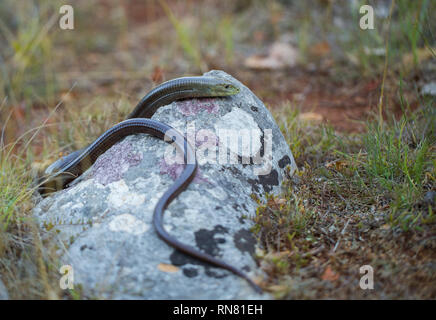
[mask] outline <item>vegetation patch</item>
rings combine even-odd
[[[402,119],[384,122],[380,128],[377,121],[368,121],[366,132],[349,136],[333,133],[328,126],[320,126],[298,120],[299,112],[293,111],[285,118],[282,113],[275,117],[282,122],[282,129],[291,146],[298,145],[296,154],[299,170],[293,178],[289,179],[280,196],[268,196],[266,203],[260,202],[255,216],[256,225],[254,229],[264,249],[257,252],[262,268],[269,274],[263,286],[280,298],[434,298],[436,280],[434,267],[436,242],[435,231],[436,219],[434,213],[436,207],[435,190],[435,112],[431,101],[415,112],[404,114]],[[359,270],[362,265],[371,265],[374,270],[375,290],[362,290],[358,284],[362,275]]]

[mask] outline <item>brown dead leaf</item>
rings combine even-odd
[[[330,47],[328,42],[324,41],[316,44],[310,48],[310,53],[315,56],[319,57],[323,57],[329,53],[330,51]]]
[[[268,289],[273,292],[279,292],[288,290],[288,286],[284,285],[270,285],[272,286],[268,286]]]
[[[282,258],[290,255],[292,253],[288,250],[283,250],[285,251],[280,251],[270,252],[265,255],[265,258],[268,260],[282,259]]]
[[[285,199],[284,199],[280,198],[282,199],[278,199],[277,198],[276,203],[280,205],[282,204],[285,204],[287,200]]]
[[[329,162],[324,166],[329,169],[334,169],[338,171],[340,171],[349,166],[349,165],[348,161],[344,160],[336,160]]]
[[[330,266],[327,266],[327,267],[324,272],[322,276],[322,280],[335,281],[339,278],[339,274],[334,273]]]
[[[176,266],[169,264],[160,263],[158,266],[158,269],[161,271],[169,273],[174,273],[180,270],[179,269],[177,266]]]
[[[271,207],[276,208],[277,206],[276,200],[273,198],[269,199],[267,201],[267,206]]]
[[[65,103],[72,102],[76,96],[73,92],[65,90],[62,90],[61,94],[62,100]]]
[[[159,66],[155,66],[153,70],[151,78],[154,83],[161,83],[163,80],[163,71]]]
[[[313,112],[306,112],[298,115],[298,119],[306,121],[319,122],[320,122],[323,120],[323,116],[321,114]]]

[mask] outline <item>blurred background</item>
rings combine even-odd
[[[361,291],[354,291],[350,278],[363,261],[376,261],[386,270],[375,297],[436,297],[435,246],[435,179],[436,13],[436,1],[282,0],[129,0],[75,0],[70,3],[74,10],[74,30],[63,30],[59,27],[61,0],[0,0],[0,272],[12,298],[58,298],[65,294],[59,292],[54,249],[40,238],[27,217],[33,205],[31,186],[35,176],[60,155],[83,147],[125,117],[148,91],[163,81],[187,75],[199,75],[212,69],[224,70],[244,83],[262,100],[273,114],[290,146],[300,169],[299,192],[291,188],[278,200],[271,199],[258,210],[257,225],[264,237],[259,240],[270,252],[263,256],[263,267],[269,276],[269,290],[281,298],[334,297],[365,297]],[[365,236],[365,230],[380,232],[366,248],[351,241],[346,251],[340,249],[334,254],[327,250],[330,246]],[[365,4],[374,8],[374,30],[362,30],[358,23],[363,16],[358,9]],[[364,213],[345,231],[348,225],[343,214],[331,216],[330,209],[347,211],[354,207]],[[424,247],[411,253],[407,245],[417,240]],[[374,219],[375,212],[382,212],[386,220]],[[68,298],[80,298],[79,292],[70,292]],[[401,229],[405,238],[392,240]]]
[[[0,97],[4,98],[0,119],[4,124],[9,111],[13,110],[6,132],[6,139],[12,141],[30,127],[39,125],[60,100],[63,93],[71,91],[60,110],[78,113],[76,120],[88,115],[107,117],[108,113],[126,113],[155,84],[179,76],[200,74],[211,69],[221,69],[231,74],[249,86],[271,109],[278,108],[287,100],[308,112],[307,116],[330,122],[337,130],[354,131],[362,129],[357,121],[364,120],[378,102],[385,59],[388,54],[386,95],[396,95],[395,90],[389,90],[402,79],[405,92],[419,89],[434,78],[434,57],[428,47],[434,47],[435,13],[436,2],[432,1],[397,1],[389,22],[390,1],[359,1],[321,0],[299,1],[284,0],[266,1],[254,0],[220,1],[133,0],[129,1],[100,0],[94,1],[74,0],[74,30],[62,30],[59,26],[59,9],[65,1],[23,1],[3,0],[0,5]],[[371,4],[374,9],[374,30],[361,30],[359,7],[364,4]],[[400,112],[395,96],[390,105],[392,112]],[[389,34],[390,38],[388,53],[386,51],[386,40]],[[417,102],[413,99],[409,102],[413,107]]]

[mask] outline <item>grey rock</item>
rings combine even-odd
[[[0,300],[9,300],[9,297],[8,292],[6,288],[1,279],[0,280]]]
[[[267,294],[259,295],[242,279],[225,270],[212,267],[178,252],[158,238],[152,225],[152,215],[155,204],[181,171],[182,165],[168,164],[164,155],[171,145],[143,133],[127,137],[107,151],[73,186],[40,201],[34,210],[34,215],[38,220],[46,237],[53,236],[62,241],[59,251],[62,263],[73,267],[75,284],[81,284],[85,297],[124,299],[247,299],[270,298]],[[207,75],[230,80],[241,88],[241,92],[233,97],[214,99],[194,99],[175,102],[159,109],[152,118],[171,125],[191,139],[193,131],[197,133],[196,140],[191,140],[191,144],[196,146],[199,169],[193,182],[170,205],[165,213],[165,228],[180,240],[244,270],[252,277],[262,276],[253,258],[256,242],[250,230],[257,205],[251,194],[263,199],[265,192],[276,193],[280,191],[280,184],[286,175],[291,175],[296,167],[293,156],[278,127],[266,107],[250,90],[235,79],[222,71],[210,71]],[[251,149],[229,144],[230,155],[236,155],[239,163],[235,164],[213,161],[212,153],[200,152],[206,135],[212,146],[222,146],[224,139],[221,129],[252,129]],[[259,152],[265,156],[260,164],[253,164]],[[272,133],[272,143],[268,143],[268,128]],[[268,159],[268,144],[272,151]],[[265,168],[256,173],[256,169]]]

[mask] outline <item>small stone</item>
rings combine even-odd
[[[425,202],[432,205],[435,204],[436,200],[436,191],[427,191],[424,196],[424,202]]]
[[[422,87],[421,92],[423,95],[427,95],[436,96],[436,82],[431,82],[426,84]]]

